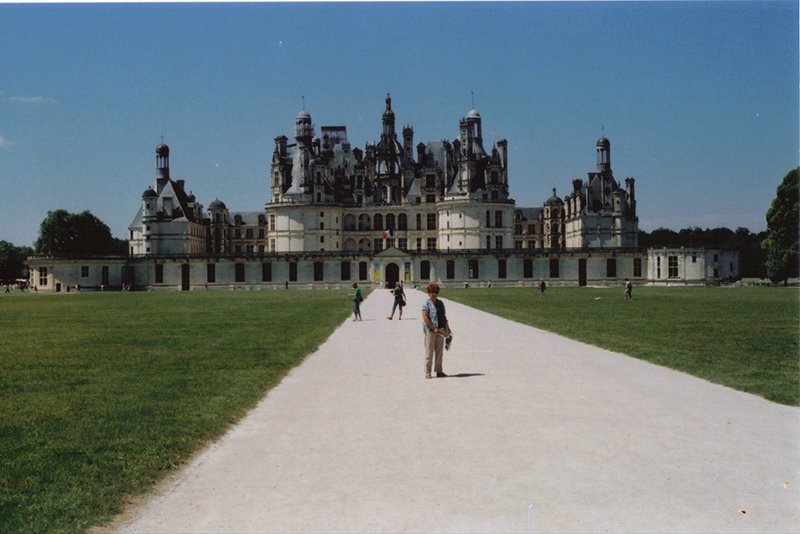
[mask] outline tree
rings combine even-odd
[[[120,250],[121,241],[112,238],[110,228],[87,210],[79,214],[73,214],[62,209],[50,211],[40,225],[40,234],[35,244],[36,252],[40,254],[51,255],[66,255],[87,256],[125,253],[125,246]]]
[[[12,283],[17,279],[22,277],[25,267],[25,263],[27,256],[31,255],[33,251],[30,247],[15,247],[12,243],[5,241],[0,241],[0,282],[4,284]]]
[[[765,264],[769,278],[774,282],[786,281],[790,277],[798,277],[800,267],[798,263],[800,216],[800,166],[787,174],[776,190],[776,194],[766,214],[767,226],[767,236],[762,242],[762,247],[766,253]]]

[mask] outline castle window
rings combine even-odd
[[[503,236],[499,235],[500,236],[495,236],[495,248],[501,251],[504,247],[503,240]]]
[[[351,263],[348,261],[342,261],[340,270],[341,272],[340,278],[343,282],[351,279]]]
[[[272,281],[272,267],[271,263],[267,262],[262,264],[262,282],[268,282]]]
[[[487,235],[485,239],[485,247],[487,250],[491,249],[491,236],[489,236]]]
[[[436,195],[434,194],[430,194],[426,195],[426,202],[429,203],[435,203],[436,201]]]
[[[207,283],[214,283],[216,282],[215,271],[216,264],[212,263],[208,263],[210,264],[207,264]]]
[[[469,278],[474,279],[479,278],[479,264],[478,260],[469,260],[468,265],[468,274]]]
[[[401,213],[398,217],[398,229],[404,231],[408,229],[407,216],[405,213]]]
[[[633,276],[636,277],[641,277],[642,275],[642,263],[641,258],[634,258],[633,261]]]
[[[606,276],[609,278],[617,278],[617,263],[616,258],[607,258],[607,271]]]
[[[559,273],[559,260],[556,258],[549,260],[549,278],[559,278],[560,274]]]
[[[398,243],[397,247],[401,250],[408,250],[408,239],[406,238],[398,238]]]
[[[504,227],[503,226],[503,212],[501,211],[496,211],[495,214],[495,227],[500,228]]]
[[[430,280],[430,261],[425,260],[420,263],[420,278],[423,280]]]
[[[39,272],[39,281],[38,285],[41,286],[47,286],[48,284],[48,268],[46,267],[40,267]]]
[[[524,259],[523,264],[523,278],[533,278],[533,259]]]
[[[426,188],[432,189],[436,187],[436,183],[435,176],[434,174],[427,174],[426,177]]]
[[[434,213],[430,213],[428,214],[427,215],[427,229],[430,230],[434,230],[437,228],[436,221],[436,214]]]
[[[379,252],[383,250],[383,239],[381,238],[374,238],[373,242],[374,244],[374,252]]]
[[[82,266],[81,269],[81,277],[85,278],[89,276],[89,267],[87,266]]]
[[[454,279],[455,277],[455,262],[452,260],[448,260],[446,263],[446,275],[447,279]]]
[[[247,228],[246,231],[246,238],[249,239],[253,239],[254,237],[254,232],[252,228]]]
[[[485,213],[485,224],[487,228],[490,228],[491,226],[491,213],[488,209]]]
[[[416,229],[418,230],[422,230],[422,215],[419,213],[417,213],[416,216]]]
[[[422,249],[422,238],[416,238],[416,249],[417,251],[421,251]]]
[[[269,217],[269,228],[274,231],[276,229],[275,226],[275,215],[273,214],[272,213]]]
[[[234,265],[235,269],[235,282],[245,282],[245,263],[237,263]]]
[[[394,214],[387,214],[385,224],[387,229],[394,229],[395,227],[395,218]]]
[[[289,265],[289,280],[293,282],[297,282],[297,262],[290,262]]]
[[[164,282],[163,281],[163,264],[156,264],[155,267],[155,283],[159,284]]]
[[[427,238],[427,250],[430,251],[436,251],[436,238]]]
[[[367,262],[363,261],[359,263],[359,280],[367,280],[368,270]]]
[[[380,230],[384,229],[383,222],[383,216],[380,214],[376,214],[373,218],[373,228],[376,230]]]
[[[668,278],[678,278],[678,256],[668,256]]]
[[[507,263],[505,259],[502,259],[498,260],[498,278],[503,279],[507,278]]]
[[[323,281],[324,277],[324,266],[323,262],[314,262],[314,281]]]

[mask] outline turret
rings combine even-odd
[[[156,174],[157,194],[161,191],[168,181],[170,177],[169,172],[169,147],[165,144],[162,143],[156,147],[156,164],[157,170]]]
[[[597,156],[597,171],[602,173],[605,172],[611,172],[610,140],[602,136],[597,142],[596,146]]]
[[[296,141],[304,144],[308,146],[310,145],[314,136],[314,131],[311,116],[307,111],[301,110],[296,116],[294,132]]]

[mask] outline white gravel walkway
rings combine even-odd
[[[289,374],[240,424],[206,450],[141,505],[118,520],[113,530],[130,532],[800,532],[800,411],[682,374],[489,315],[447,300],[446,289],[442,293],[455,334],[452,350],[445,353],[444,369],[452,377],[424,380],[420,310],[425,294],[408,289],[409,304],[402,321],[386,319],[393,299],[387,290],[374,291],[362,305],[364,322],[344,322],[317,352]]]

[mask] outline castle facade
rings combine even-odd
[[[435,280],[443,284],[532,283],[540,279],[568,283],[614,283],[625,278],[646,283],[652,273],[647,252],[638,250],[638,221],[633,177],[618,183],[611,168],[611,142],[603,136],[596,142],[596,169],[572,181],[569,193],[562,198],[555,193],[539,207],[518,208],[510,194],[509,143],[501,138],[488,149],[484,143],[481,115],[473,108],[458,122],[458,138],[414,144],[414,128],[406,125],[398,137],[391,97],[386,95],[378,143],[367,143],[363,150],[350,144],[345,125],[321,126],[318,136],[309,112],[302,110],[296,116],[292,139],[282,134],[275,138],[264,209],[256,212],[232,211],[218,198],[205,209],[186,188],[185,181],[170,178],[170,148],[163,143],[156,148],[156,176],[153,184],[145,190],[129,230],[129,257],[115,259],[114,278],[106,265],[105,286],[123,285],[140,288],[177,287],[181,289],[240,286],[259,287],[300,283],[346,285],[353,281],[392,285],[395,281],[420,282]],[[726,268],[717,278],[734,275]],[[57,270],[68,270],[69,260]]]

